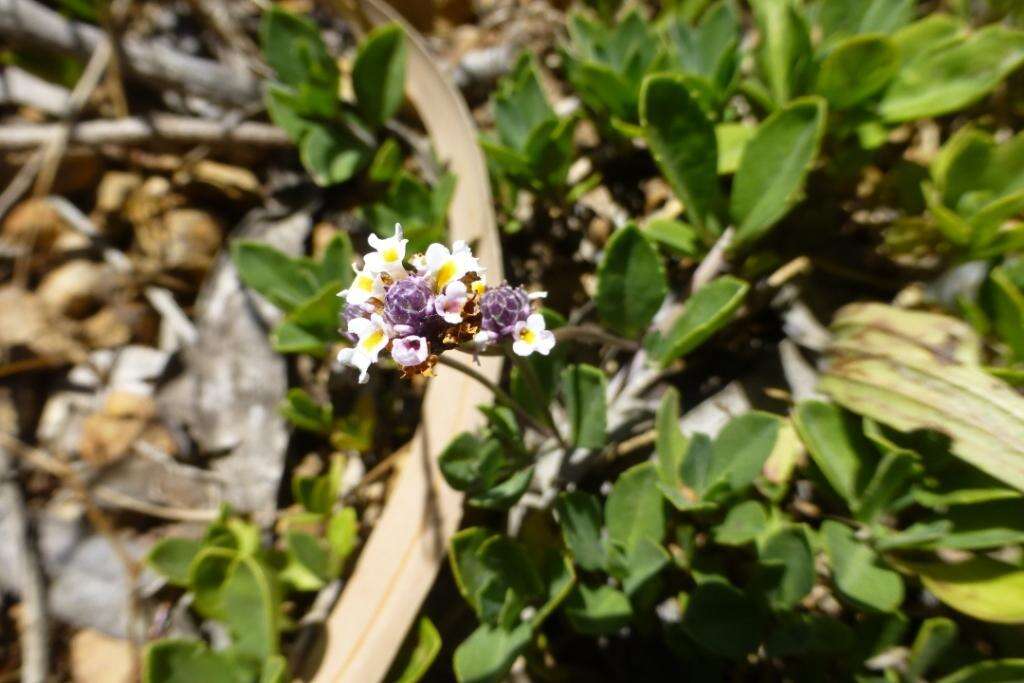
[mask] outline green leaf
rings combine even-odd
[[[184,587],[188,585],[189,577],[189,566],[203,546],[202,542],[198,540],[178,537],[167,537],[158,541],[150,550],[146,557],[146,564],[174,585]]]
[[[659,544],[665,532],[665,514],[663,500],[657,488],[657,474],[652,463],[644,463],[631,468],[620,475],[605,503],[605,517],[609,540],[620,545],[627,553],[633,549],[641,539],[648,539]]]
[[[350,237],[344,232],[338,231],[330,239],[324,250],[319,266],[319,283],[321,287],[333,282],[340,283],[340,289],[345,289],[350,285],[354,277],[352,266],[354,259],[354,252]]]
[[[889,511],[890,506],[906,494],[912,482],[922,471],[917,458],[912,452],[905,450],[891,450],[886,453],[878,464],[871,479],[861,493],[859,502],[855,511],[855,516],[859,521],[870,522],[874,521],[883,514]]]
[[[668,74],[654,74],[645,79],[640,94],[640,117],[648,144],[655,161],[678,198],[682,201],[692,223],[708,237],[720,233],[720,217],[723,204],[718,180],[717,141],[714,127],[702,109],[692,97],[682,77]]]
[[[468,498],[468,503],[473,506],[488,509],[503,510],[508,508],[517,502],[527,490],[532,480],[534,467],[528,467],[515,472],[505,480],[483,491],[474,493]]]
[[[231,248],[232,260],[243,282],[283,310],[290,311],[316,295],[318,286],[316,277],[302,260],[292,258],[267,244],[256,242],[239,240],[232,243]]]
[[[950,525],[944,535],[919,547],[935,549],[942,548],[961,550],[977,550],[995,548],[1024,542],[1024,502],[1019,499],[993,501],[970,505],[956,505],[948,508],[940,517]]]
[[[805,527],[794,525],[788,525],[777,529],[758,541],[758,555],[760,567],[759,583],[772,607],[779,610],[791,610],[813,589],[815,581],[814,557]]]
[[[803,89],[811,64],[812,49],[808,27],[791,0],[757,0],[752,3],[756,19],[761,35],[761,43],[757,52],[758,64],[776,105],[783,105]]]
[[[816,400],[800,402],[792,414],[793,423],[813,460],[834,490],[855,510],[859,504],[860,497],[877,460],[877,455],[871,443],[864,437],[858,420],[834,404]]]
[[[581,491],[573,491],[560,494],[556,500],[556,508],[563,537],[577,564],[582,568],[589,571],[599,571],[604,569],[606,565],[605,551],[601,541],[601,512],[597,498],[591,494]]]
[[[404,34],[400,27],[392,24],[378,27],[369,33],[360,44],[353,67],[352,78],[357,107],[364,120],[372,127],[378,127],[395,115],[402,104],[404,96],[406,61],[406,50]]]
[[[219,598],[222,620],[226,622],[232,635],[233,647],[241,654],[261,661],[278,652],[279,628],[278,624],[279,598],[273,575],[252,557],[238,557],[220,592]]]
[[[698,231],[693,227],[679,220],[656,218],[645,223],[641,228],[644,235],[657,242],[687,256],[695,257],[701,254],[703,250],[701,245]]]
[[[394,180],[401,169],[403,161],[403,154],[400,144],[393,138],[387,138],[381,144],[374,155],[367,172],[367,176],[371,181],[381,183],[388,183]]]
[[[317,403],[306,391],[300,388],[294,388],[288,391],[287,397],[282,401],[280,411],[284,417],[296,427],[319,434],[329,434],[333,424],[333,408],[330,403],[322,404]]]
[[[719,175],[732,175],[738,170],[744,149],[747,143],[755,134],[757,126],[739,121],[738,123],[719,123],[715,128],[718,152],[718,166],[717,170]]]
[[[281,655],[275,655],[268,658],[264,661],[260,674],[259,683],[287,683],[291,680],[289,674],[287,660]]]
[[[723,429],[714,442],[711,463],[707,476],[707,492],[721,482],[725,484],[730,492],[737,493],[741,492],[751,485],[760,473],[767,459],[774,449],[781,425],[781,419],[774,415],[757,411],[750,411],[731,420]]]
[[[818,387],[845,407],[902,432],[929,428],[950,436],[952,453],[991,476],[1024,491],[1024,399],[1009,386],[985,372],[977,363],[978,338],[967,325],[942,315],[905,311],[879,304],[850,305],[840,310],[833,321],[834,337],[828,352],[829,366]]]
[[[262,49],[268,63],[275,71],[279,80],[295,89],[310,84],[336,100],[337,94],[338,70],[322,39],[318,28],[311,20],[290,13],[273,4],[263,15],[260,30]]]
[[[507,147],[519,152],[524,152],[530,135],[540,125],[553,120],[557,121],[557,117],[544,94],[537,71],[535,60],[529,52],[524,52],[518,58],[511,72],[499,80],[497,92],[494,97],[494,117],[499,139]]]
[[[884,34],[856,36],[841,42],[827,55],[820,68],[817,79],[816,92],[825,97],[831,107],[838,109],[847,109],[878,93],[893,79],[899,67],[899,51],[893,41]]]
[[[722,523],[713,528],[714,541],[720,545],[737,546],[745,545],[752,542],[765,531],[768,523],[767,512],[762,504],[753,500],[746,500],[736,505],[730,509]]]
[[[309,512],[321,515],[329,514],[338,496],[344,465],[344,458],[336,454],[331,460],[330,466],[326,474],[311,476],[295,475],[292,480],[291,485],[293,498]]]
[[[441,637],[437,629],[428,617],[421,617],[417,624],[417,641],[415,647],[404,662],[404,666],[399,674],[393,676],[389,674],[388,680],[397,683],[415,683],[423,678],[427,673],[440,651],[442,643]]]
[[[952,608],[974,618],[994,623],[1017,624],[1024,623],[1024,569],[982,556],[974,556],[964,561],[953,564],[938,562],[900,562],[901,567],[917,575],[927,589],[941,601]]]
[[[906,673],[907,679],[912,681],[921,680],[936,661],[941,658],[956,641],[958,630],[956,623],[947,618],[937,617],[924,620],[911,648]]]
[[[982,296],[987,309],[991,311],[992,324],[995,331],[1011,350],[1012,357],[1019,360],[1024,360],[1024,292],[1008,274],[1006,266],[996,266],[989,274],[989,278],[982,291]]]
[[[854,641],[854,633],[850,627],[838,620],[824,615],[787,612],[779,615],[779,623],[770,631],[765,644],[766,653],[771,657],[791,657],[795,655],[836,654],[847,654],[852,648]]]
[[[614,542],[610,544],[609,555],[609,571],[612,575],[621,580],[623,589],[631,598],[635,598],[648,581],[658,574],[671,560],[670,554],[657,542],[648,537],[642,537],[632,548],[623,553],[623,548]]]
[[[749,284],[727,275],[718,278],[705,285],[691,296],[685,303],[682,310],[670,325],[664,336],[656,331],[645,339],[645,346],[651,355],[663,368],[699,346],[729,322],[744,300],[749,289]]]
[[[331,346],[342,339],[339,327],[343,299],[337,296],[341,286],[340,280],[327,284],[312,297],[289,312],[282,322],[272,331],[271,338],[274,349],[283,353],[307,353],[318,356],[323,356]]]
[[[582,634],[592,636],[613,634],[628,624],[634,615],[628,597],[623,593],[608,585],[602,585],[592,588],[580,582],[575,588],[567,600],[564,607],[565,614],[576,631]]]
[[[599,449],[606,445],[606,397],[607,383],[604,373],[598,368],[585,364],[571,365],[562,372],[562,390],[569,422],[571,426],[572,444],[580,448]]]
[[[869,611],[890,612],[897,610],[904,598],[903,582],[899,574],[885,567],[876,553],[867,545],[857,540],[853,531],[841,523],[827,519],[821,526],[821,537],[832,568],[833,578],[840,594],[856,606]]]
[[[321,186],[328,186],[344,182],[352,177],[369,161],[370,153],[366,146],[351,133],[339,125],[310,124],[299,145],[300,158],[316,183]]]
[[[983,661],[963,668],[937,681],[937,683],[1014,683],[1024,679],[1024,659],[1003,659]]]
[[[196,640],[170,639],[161,639],[147,645],[143,653],[141,680],[145,683],[193,683],[200,681],[211,683],[245,683],[247,676],[230,657],[225,654],[210,650],[203,642]]]
[[[824,100],[816,97],[795,100],[777,111],[762,123],[746,145],[734,180],[730,208],[731,215],[738,225],[733,247],[745,245],[759,238],[788,212],[802,192],[806,176],[817,155],[824,132],[827,108]]]
[[[281,581],[298,591],[316,591],[322,588],[333,578],[330,565],[329,553],[312,534],[299,531],[288,531],[285,535],[285,551],[287,563],[279,575]]]
[[[829,38],[868,33],[891,33],[911,21],[914,16],[914,0],[823,0],[819,12],[819,18],[824,35]]]
[[[970,35],[940,43],[931,49],[926,50],[903,66],[881,101],[879,110],[885,121],[896,122],[941,115],[964,108],[984,96],[1024,62],[1024,32],[998,25],[990,25]]]
[[[346,558],[351,555],[357,544],[359,539],[358,533],[359,527],[357,514],[354,508],[345,507],[332,514],[328,521],[325,535],[331,558],[331,573],[336,576],[340,574]]]
[[[529,643],[532,636],[532,629],[528,623],[523,623],[513,629],[505,629],[484,624],[478,627],[455,651],[453,665],[457,680],[461,683],[493,683],[502,679],[507,673],[516,659]]]
[[[612,329],[628,337],[637,337],[645,331],[664,300],[667,290],[667,283],[664,268],[656,250],[636,226],[631,224],[615,232],[607,244],[606,252],[597,272],[598,280],[596,302],[599,313]]]
[[[718,655],[738,659],[755,650],[760,640],[763,616],[755,602],[738,589],[721,580],[716,579],[699,583],[686,602],[683,616],[682,625],[687,634],[703,647]]]

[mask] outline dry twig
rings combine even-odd
[[[249,73],[229,68],[207,59],[198,58],[166,47],[130,37],[122,42],[128,74],[149,85],[156,83],[205,97],[213,101],[234,104],[248,104],[261,98],[258,81]],[[36,46],[81,57],[89,56],[99,44],[108,40],[101,28],[92,25],[67,19],[56,12],[33,0],[0,0],[0,36],[9,44]]]

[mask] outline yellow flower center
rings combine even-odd
[[[396,247],[390,246],[384,250],[382,254],[383,258],[386,262],[393,262],[398,260],[398,251]]]
[[[371,351],[384,340],[384,334],[381,330],[376,330],[361,341],[360,345],[364,351]]]
[[[373,290],[374,282],[372,277],[365,275],[360,275],[357,279],[355,285],[357,288],[362,290],[366,292],[372,292]]]
[[[536,333],[532,330],[528,328],[523,328],[519,335],[521,340],[522,340],[528,344],[534,344],[536,337]]]
[[[477,280],[472,283],[471,287],[473,292],[478,295],[481,295],[485,292],[486,288],[485,282],[482,280]]]
[[[442,290],[454,277],[456,270],[456,266],[455,261],[452,259],[445,262],[445,264],[437,271],[437,289]]]

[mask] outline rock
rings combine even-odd
[[[91,465],[102,466],[126,456],[135,442],[140,437],[156,416],[156,408],[154,400],[150,397],[122,391],[117,391],[109,393],[101,410],[90,415],[84,420],[78,450],[82,458]]]
[[[267,334],[282,314],[243,286],[230,259],[223,254],[201,290],[196,306],[197,341],[184,354],[186,373],[180,385],[188,394],[186,422],[193,437],[206,453],[228,452],[212,462],[212,467],[225,480],[227,501],[238,510],[253,513],[259,522],[269,525],[273,519],[288,440],[288,429],[277,408],[288,388],[285,359],[271,348]],[[303,212],[275,221],[267,218],[265,212],[253,212],[237,236],[265,241],[291,254],[299,253],[313,224],[308,213]]]
[[[51,312],[75,319],[79,319],[93,313],[112,289],[112,275],[106,265],[82,259],[78,259],[66,263],[47,274],[37,288],[36,293]]]
[[[69,230],[57,210],[43,199],[33,198],[20,203],[12,209],[0,228],[0,239],[9,244],[32,249],[38,252],[46,252],[51,250],[60,235]]]
[[[136,237],[138,245],[145,254],[156,259],[164,268],[177,268],[197,270],[207,270],[218,251],[222,240],[222,229],[217,219],[208,212],[192,208],[169,209],[161,218],[136,227]]]
[[[110,171],[104,175],[96,191],[95,211],[101,214],[112,214],[122,211],[133,193],[141,187],[143,181],[141,176],[135,173],[118,171]]]
[[[69,646],[71,676],[73,683],[129,683],[133,678],[135,658],[133,646],[126,640],[111,637],[92,629],[86,629],[73,634]]]

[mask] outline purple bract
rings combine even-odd
[[[419,333],[425,329],[436,314],[434,310],[434,298],[432,287],[420,277],[409,277],[393,284],[387,291],[385,296],[384,317],[392,325],[408,326],[408,332]]]
[[[482,315],[482,328],[486,331],[502,336],[509,336],[517,322],[525,320],[530,314],[530,303],[528,295],[522,287],[513,287],[503,284],[485,292],[480,301],[480,307]]]

